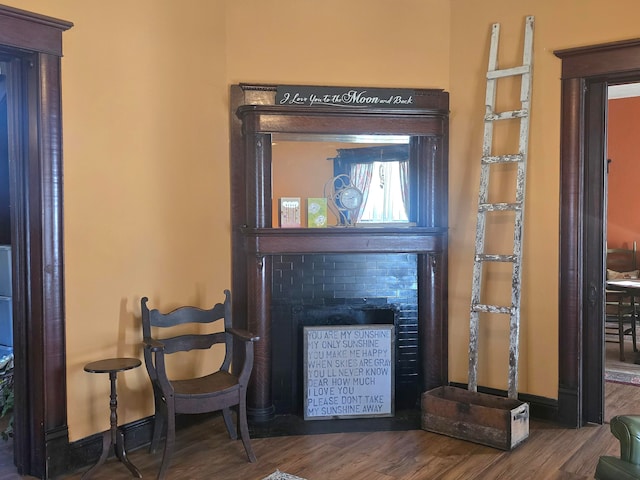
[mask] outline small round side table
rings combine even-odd
[[[111,382],[110,405],[110,430],[103,433],[103,444],[101,456],[97,463],[81,477],[81,480],[85,480],[89,478],[98,467],[104,463],[107,458],[112,447],[113,447],[116,458],[128,468],[132,475],[138,478],[143,478],[138,469],[131,463],[127,457],[124,445],[124,435],[117,425],[117,402],[116,383],[117,373],[123,371],[136,368],[141,365],[141,361],[136,358],[110,358],[89,363],[84,368],[85,371],[91,373],[108,373]]]

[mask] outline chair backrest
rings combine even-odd
[[[637,246],[635,241],[634,241],[631,248],[627,249],[619,248],[607,248],[606,267],[608,271],[619,272],[632,272],[637,270],[636,256],[637,252]]]
[[[164,344],[164,352],[168,354],[196,349],[206,349],[217,343],[225,343],[226,347],[225,358],[221,368],[228,371],[232,356],[233,341],[231,335],[225,332],[232,326],[231,309],[231,299],[229,290],[224,290],[225,298],[224,303],[218,303],[210,309],[203,309],[193,306],[183,306],[167,313],[163,313],[156,309],[149,309],[147,305],[148,297],[141,298],[141,305],[143,336],[145,340],[158,340]],[[165,337],[152,335],[152,327],[155,327],[155,331],[160,328],[167,328],[187,324],[209,324],[221,320],[225,323],[223,332],[201,334],[196,332],[177,336]]]

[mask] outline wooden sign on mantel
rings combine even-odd
[[[408,89],[392,89],[357,87],[332,87],[310,86],[277,86],[275,105],[296,106],[323,106],[382,108],[415,108],[415,91]]]
[[[375,417],[388,417],[394,415],[394,325],[359,325],[304,327],[304,420],[312,420]]]

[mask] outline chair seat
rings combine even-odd
[[[183,380],[174,380],[170,382],[174,390],[175,397],[195,397],[200,396],[205,397],[220,396],[239,389],[238,378],[224,371],[219,371],[212,374],[202,377]]]

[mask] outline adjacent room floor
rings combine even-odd
[[[640,364],[635,364],[636,361],[640,362],[640,352],[633,352],[632,340],[626,340],[624,349],[625,353],[625,361],[620,361],[619,344],[615,342],[606,342],[605,347],[606,352],[605,361],[605,379],[611,381],[615,381],[634,384],[640,386]],[[640,346],[640,339],[637,344]]]

